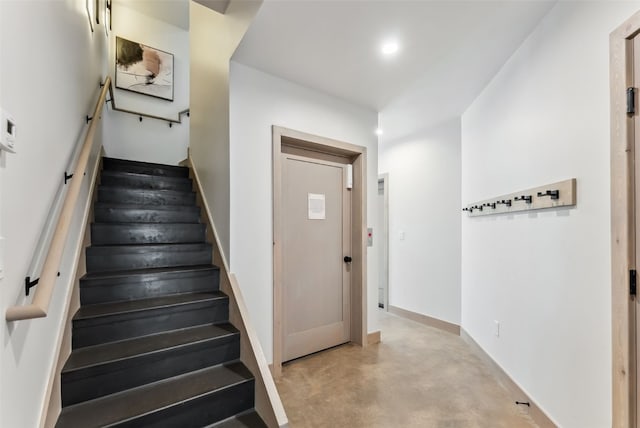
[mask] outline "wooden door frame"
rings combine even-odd
[[[636,411],[636,401],[635,396],[637,377],[635,362],[634,336],[635,332],[635,305],[629,293],[629,270],[635,268],[635,189],[634,166],[635,161],[634,126],[634,119],[626,114],[626,89],[632,85],[633,75],[632,38],[640,32],[640,11],[630,18],[610,35],[610,107],[611,147],[611,229],[612,353],[612,428],[635,427]]]
[[[273,167],[273,356],[272,375],[277,378],[282,374],[282,355],[283,333],[282,317],[283,312],[282,273],[282,226],[281,222],[282,200],[281,156],[283,145],[317,153],[321,156],[349,158],[353,166],[352,213],[352,250],[351,305],[351,342],[367,347],[367,262],[367,244],[366,189],[367,177],[366,173],[367,157],[366,148],[351,144],[305,133],[273,125],[272,129],[273,151],[272,163]]]

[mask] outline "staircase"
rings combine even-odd
[[[200,215],[187,168],[104,158],[101,179],[94,211],[95,222],[91,226],[92,245],[86,251],[87,274],[80,280],[81,307],[73,319],[72,352],[61,373],[62,410],[56,426],[78,428],[106,426],[131,427],[266,427],[254,410],[254,377],[240,361],[240,333],[228,322],[229,300],[219,289],[219,269],[212,265],[212,246],[205,241],[205,226],[199,222]]]

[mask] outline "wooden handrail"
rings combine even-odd
[[[101,114],[108,90],[111,85],[111,79],[107,76],[94,110],[92,118],[79,155],[76,167],[73,173],[74,177],[67,192],[42,269],[38,284],[31,304],[9,307],[6,312],[6,321],[12,321],[46,317],[49,307],[52,295],[73,215],[83,180],[92,147],[97,124]]]
[[[182,116],[185,114],[189,115],[190,111],[188,108],[183,110],[178,113],[178,118],[176,119],[159,116],[120,108],[116,106],[114,94],[113,87],[110,80],[109,85],[109,90],[110,98],[107,102],[111,103],[112,110],[126,113],[131,114],[142,117],[145,117],[168,122],[171,124],[175,123],[180,125],[182,122]]]

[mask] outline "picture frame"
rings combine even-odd
[[[174,100],[174,55],[147,45],[116,36],[115,75],[115,82],[116,88],[170,101]]]

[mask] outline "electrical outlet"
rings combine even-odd
[[[399,238],[400,240],[404,240],[405,238],[405,233],[404,231],[400,231],[399,234]]]
[[[497,338],[501,337],[500,336],[500,323],[498,320],[494,320],[494,333]]]

